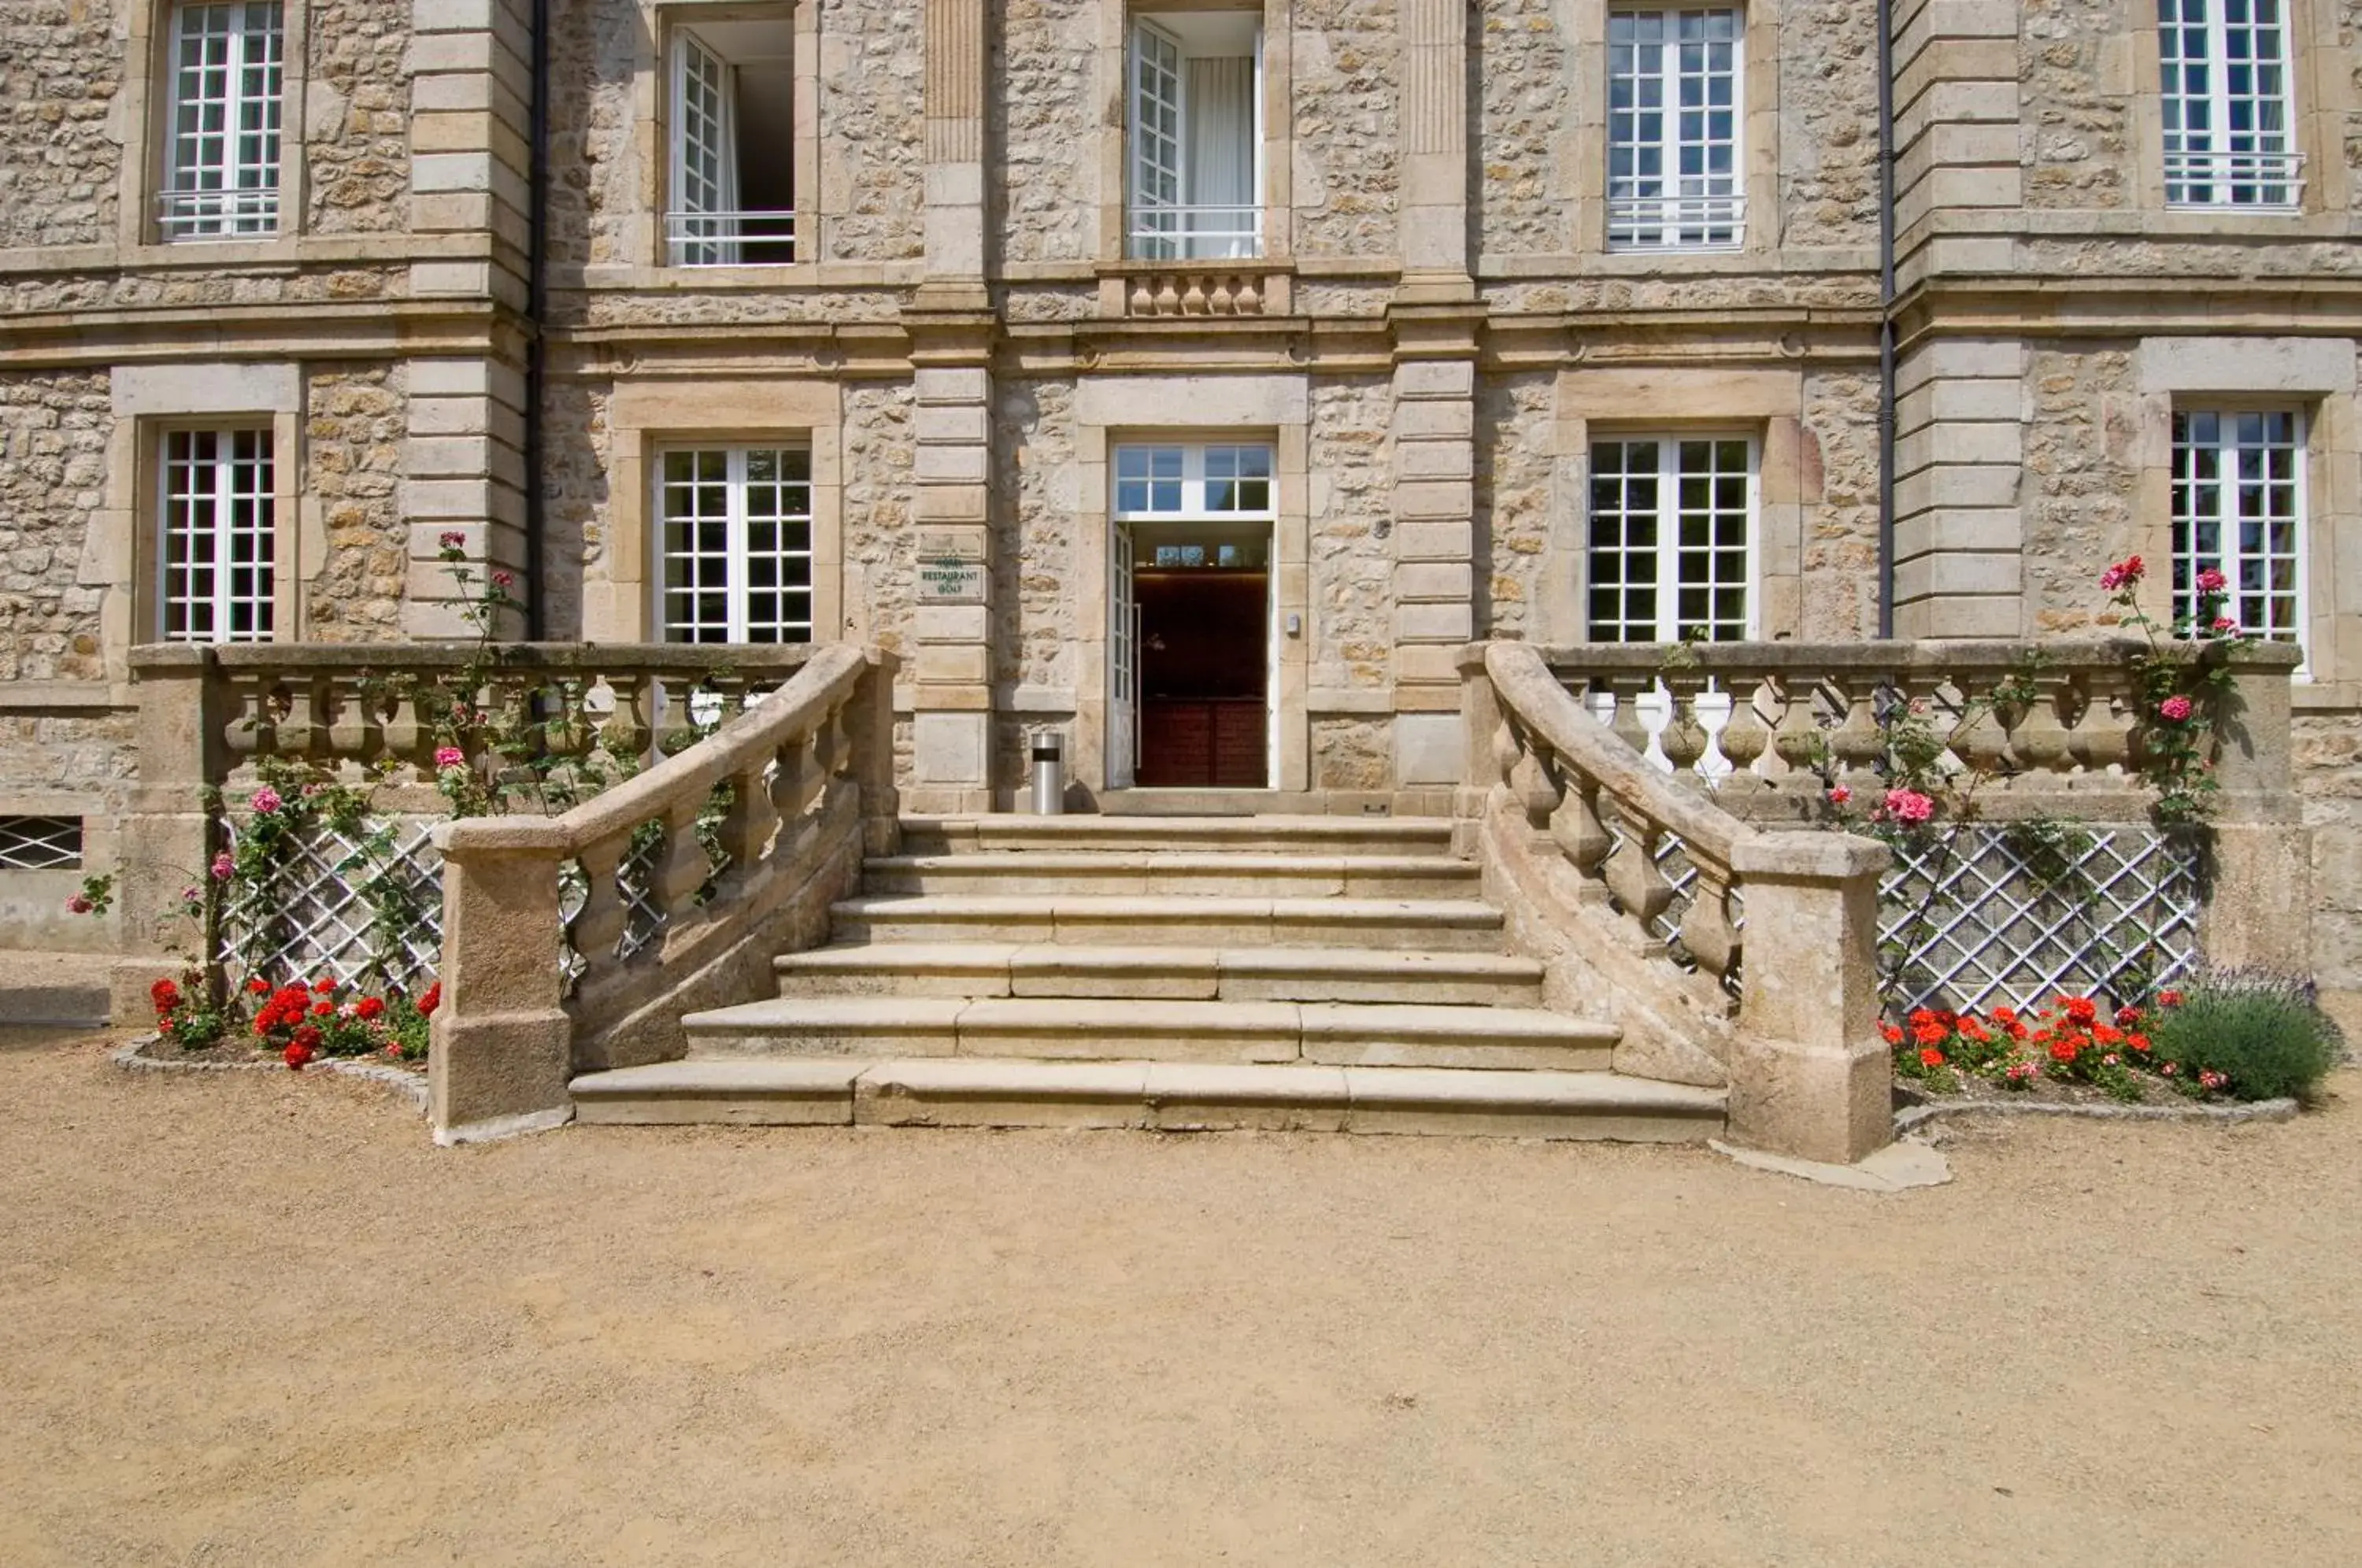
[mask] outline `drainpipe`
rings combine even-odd
[[[524,466],[526,549],[526,639],[543,641],[546,632],[544,532],[544,394],[546,354],[543,328],[546,307],[546,263],[549,171],[550,6],[547,0],[534,0],[532,10],[529,211],[527,263],[528,283]]]
[[[1894,317],[1896,226],[1894,182],[1893,24],[1893,0],[1878,0],[1878,92],[1877,95],[1881,288],[1879,443],[1878,636],[1887,640],[1894,635],[1896,469],[1896,329]]]

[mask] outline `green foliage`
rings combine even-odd
[[[2289,1097],[2311,1099],[2343,1051],[2343,1037],[2334,1021],[2319,1008],[2313,985],[2305,978],[2255,970],[2213,971],[2183,988],[2180,1004],[2163,1014],[2154,1032],[2158,1056],[2175,1065],[2184,1083],[2197,1083],[2219,1075],[2223,1092],[2247,1100]]]

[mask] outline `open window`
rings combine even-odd
[[[1744,20],[1736,7],[1617,10],[1608,16],[1608,244],[1617,250],[1736,248],[1744,237],[1741,135]]]
[[[796,260],[796,199],[793,147],[794,28],[784,13],[776,18],[705,21],[674,29],[671,41],[668,200],[666,219],[668,257],[673,266],[786,265]]]
[[[1212,12],[1161,12],[1135,19],[1131,50],[1127,256],[1142,259],[1239,259],[1263,255],[1262,34],[1256,12],[1233,10]]]
[[[2175,207],[2246,206],[2293,210],[2302,195],[2301,156],[2294,149],[2287,0],[2158,0],[2162,112],[2167,201]]]
[[[255,237],[275,235],[279,229],[281,148],[283,17],[279,0],[239,0],[229,4],[181,4],[171,10],[167,87],[168,115],[163,187],[157,201],[158,230],[166,240]]]

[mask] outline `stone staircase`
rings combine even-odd
[[[1705,1139],[1723,1130],[1723,1093],[1611,1073],[1614,1028],[1542,1010],[1542,966],[1507,954],[1501,912],[1481,900],[1476,866],[1451,854],[1449,822],[1313,817],[1179,818],[990,816],[904,820],[901,853],[866,861],[862,893],[832,908],[832,944],[777,959],[778,998],[688,1016],[685,1059],[578,1077],[569,1087],[581,1122],[1058,1126],[1439,1132],[1658,1141]]]

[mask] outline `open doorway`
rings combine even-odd
[[[1273,617],[1271,447],[1258,445],[1124,447],[1117,449],[1110,583],[1110,782],[1115,788],[1264,790],[1272,781]]]

